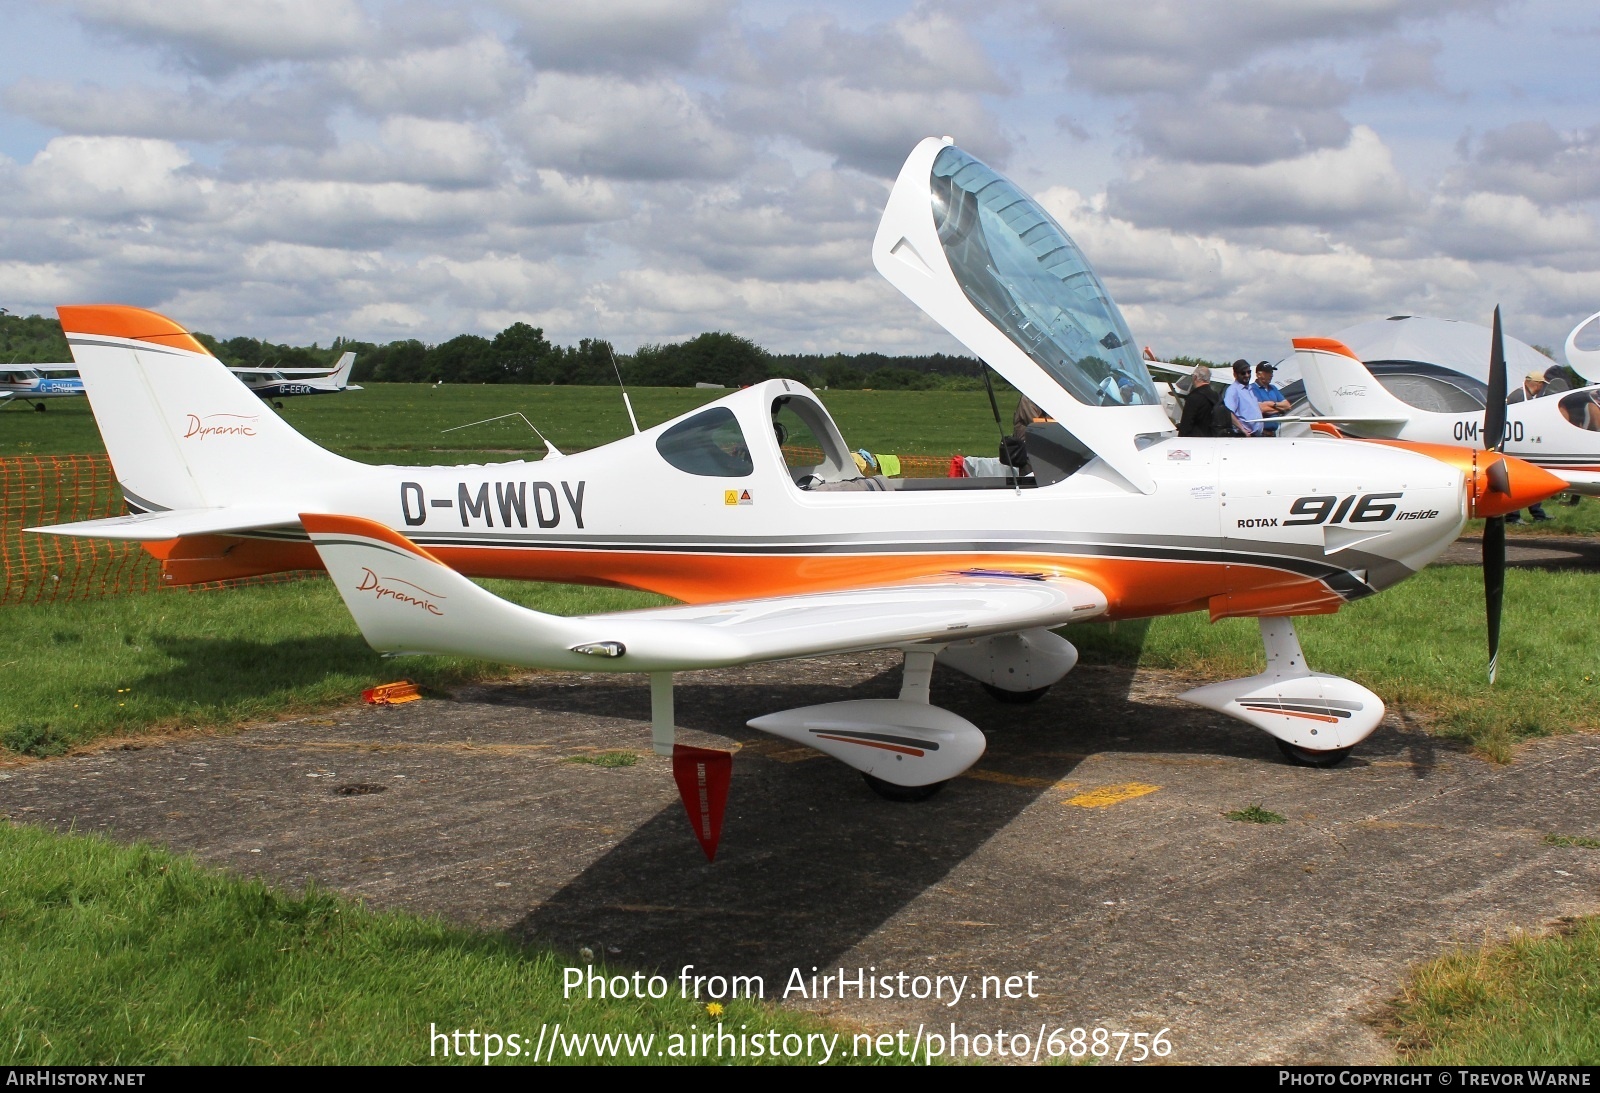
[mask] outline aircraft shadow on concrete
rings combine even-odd
[[[1128,696],[1135,670],[1124,665],[1081,669],[1039,702],[1025,707],[999,704],[976,684],[946,671],[936,672],[931,700],[983,727],[990,746],[978,769],[1001,778],[958,778],[929,801],[906,805],[879,799],[853,770],[825,758],[785,762],[758,748],[736,758],[721,847],[714,865],[704,862],[678,803],[660,811],[513,927],[513,935],[571,952],[582,946],[620,951],[619,963],[674,972],[691,963],[699,974],[762,974],[770,989],[796,968],[826,967],[948,876],[1059,781],[1070,778],[1084,756],[1104,750],[1232,756],[1275,764],[1283,761],[1266,735],[1214,713],[1138,702]],[[852,686],[699,684],[693,675],[679,677],[677,720],[682,728],[708,731],[749,743],[767,739],[743,726],[747,717],[788,706],[854,698],[893,697],[900,675],[894,668]],[[594,689],[536,681],[496,691],[496,702],[646,720],[649,714],[646,690]],[[1433,769],[1435,744],[1424,733],[1384,728],[1361,746],[1370,757],[1408,753],[1419,778]],[[1338,771],[1305,771],[1309,777],[1338,777]]]
[[[172,667],[143,676],[135,683],[141,693],[211,705],[231,705],[250,698],[277,694],[288,688],[313,685],[326,679],[331,672],[344,671],[359,679],[370,675],[379,662],[377,656],[361,637],[352,635],[294,638],[269,642],[240,639],[157,637],[151,641],[160,652],[177,662]]]

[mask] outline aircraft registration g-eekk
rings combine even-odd
[[[856,768],[884,796],[916,800],[966,769],[985,751],[984,734],[968,720],[927,703],[935,663],[978,679],[1000,700],[1033,700],[1075,667],[1077,650],[1051,629],[1083,619],[1132,619],[1192,611],[1259,619],[1268,661],[1263,674],[1203,686],[1183,696],[1267,731],[1295,762],[1335,764],[1378,725],[1385,706],[1367,687],[1308,668],[1291,618],[1328,612],[1410,577],[1453,542],[1468,517],[1517,509],[1564,486],[1523,461],[1438,448],[1423,451],[1337,440],[1178,439],[1120,313],[1076,245],[1028,194],[948,140],[928,138],[912,151],[891,194],[872,249],[880,273],[1055,419],[1030,431],[1031,476],[901,481],[863,475],[817,395],[793,380],[767,380],[633,436],[578,454],[481,466],[375,467],[348,461],[311,444],[258,401],[176,323],[142,309],[97,306],[59,308],[132,516],[35,530],[142,540],[175,584],[325,566],[369,643],[384,653],[459,653],[535,668],[649,673],[656,749],[673,752],[672,673],[873,648],[901,649],[905,664],[899,698],[837,702],[757,716],[751,726],[816,748]],[[647,589],[685,601],[682,606],[577,617],[551,617],[496,598],[467,577],[513,577]],[[820,461],[789,466],[782,440],[821,451]]]
[[[359,391],[361,387],[348,382],[356,357],[354,352],[344,352],[332,370],[312,368],[261,368],[231,367],[231,371],[260,398],[266,401],[274,401],[286,397]]]

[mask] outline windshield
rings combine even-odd
[[[1159,405],[1159,398],[1119,311],[1073,241],[1040,206],[1005,178],[953,145],[944,149],[935,160],[930,181],[933,212],[941,243],[957,280],[967,297],[987,318],[1079,401],[1090,405]]]

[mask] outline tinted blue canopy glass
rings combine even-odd
[[[989,320],[1079,401],[1091,405],[1159,405],[1159,397],[1121,314],[1077,246],[1049,214],[1010,181],[953,145],[935,158],[930,183],[934,219],[948,261],[965,295]]]

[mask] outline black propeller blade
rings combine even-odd
[[[1500,637],[1506,558],[1506,524],[1504,515],[1486,519],[1482,542],[1482,556],[1489,650],[1488,678],[1491,684],[1495,682]],[[1483,431],[1485,452],[1499,453],[1503,447],[1506,419],[1507,379],[1500,311],[1497,305],[1493,318],[1490,367]],[[1495,460],[1485,475],[1492,489],[1507,483],[1504,492],[1508,492],[1508,477],[1503,460]]]

